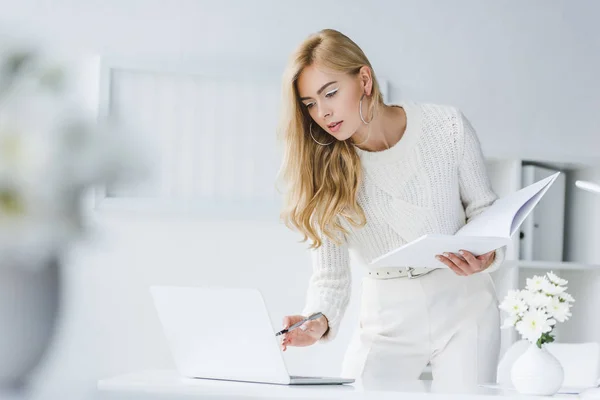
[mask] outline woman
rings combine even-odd
[[[283,104],[280,130],[286,142],[282,176],[286,183],[286,207],[282,215],[287,225],[299,231],[312,245],[313,273],[309,283],[306,306],[301,314],[284,317],[284,328],[315,312],[322,312],[323,316],[285,335],[281,344],[284,352],[288,346],[307,346],[335,338],[349,300],[351,284],[348,249],[354,249],[366,263],[426,233],[453,234],[472,218],[481,213],[497,199],[488,179],[478,138],[465,116],[456,108],[432,104],[405,103],[390,105],[384,103],[375,74],[366,56],[354,42],[339,32],[327,29],[308,37],[292,55],[283,80]],[[476,257],[468,252],[436,256],[449,268],[437,268],[434,259],[431,267],[410,271],[406,268],[370,270],[363,282],[359,327],[344,360],[342,376],[366,379],[417,380],[427,364],[431,363],[434,381],[487,382],[494,381],[499,348],[499,317],[495,290],[489,273],[503,262],[505,248]]]

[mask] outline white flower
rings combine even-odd
[[[548,276],[549,281],[557,285],[562,286],[566,285],[568,282],[568,281],[559,277],[551,271],[547,273],[547,278]]]
[[[121,125],[108,126],[78,105],[79,99],[70,97],[68,81],[64,87],[55,79],[54,72],[29,53],[5,55],[0,52],[0,165],[0,267],[6,265],[41,266],[50,257],[58,255],[84,231],[82,199],[86,190],[96,185],[114,183],[131,171],[134,177],[143,171],[141,151],[134,151],[129,132],[120,132]]]
[[[564,292],[567,288],[564,286],[559,286],[549,281],[547,281],[543,283],[542,293],[543,292],[550,295],[556,295]]]
[[[508,291],[505,297],[505,299],[521,299],[521,291],[519,290],[514,290],[512,289]]]
[[[535,309],[540,308],[544,308],[551,304],[552,298],[552,297],[544,293],[534,293],[526,300],[530,307]]]
[[[518,331],[524,338],[534,344],[544,333],[550,332],[555,321],[551,320],[546,312],[542,310],[531,310],[526,312],[521,321],[517,322],[516,327]]]
[[[520,291],[520,297],[525,303],[529,305],[532,298],[536,293],[537,292],[532,292],[528,290],[524,290]]]
[[[555,319],[559,322],[565,322],[572,315],[570,311],[570,304],[567,302],[561,302],[558,297],[554,297],[551,303],[548,307],[548,313]]]
[[[534,292],[541,291],[548,280],[545,276],[535,276],[532,278],[527,278],[526,283],[527,281],[527,287],[526,285],[527,290]]]
[[[514,327],[520,319],[520,316],[515,314],[511,314],[510,316],[505,319],[502,326],[501,325],[501,329],[505,329],[507,328]]]
[[[523,299],[518,296],[513,295],[515,294],[509,294],[505,299],[500,305],[499,308],[513,315],[521,315],[528,310],[528,306]]]
[[[575,300],[569,293],[564,292],[564,293],[559,294],[559,296],[560,300],[571,303],[576,301]]]

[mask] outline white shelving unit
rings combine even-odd
[[[544,161],[513,159],[509,160],[489,159],[487,163],[489,175],[494,189],[498,196],[502,197],[520,189],[524,186],[522,179],[523,165],[535,165],[561,172],[568,177],[579,170],[595,167],[582,164],[559,162],[555,163]],[[600,269],[600,264],[582,262],[568,259],[568,255],[562,251],[563,257],[555,260],[529,259],[524,259],[521,254],[520,237],[516,234],[507,253],[506,261],[507,265],[520,268],[574,270],[589,270]],[[548,216],[540,215],[535,217],[542,219],[558,214],[566,220],[549,229],[562,229],[560,238],[566,237],[570,234],[569,229],[578,229],[580,226],[570,226],[566,221],[568,216],[565,210],[571,206],[568,200],[556,203],[565,208],[561,210],[547,209]],[[547,204],[552,200],[547,196],[550,191],[541,200],[534,211],[541,209]],[[566,191],[576,190],[571,180],[567,179]],[[522,225],[521,230],[534,216],[532,212]],[[538,244],[543,250],[547,243]],[[567,241],[559,243],[562,247]],[[557,244],[553,241],[552,246]]]
[[[537,269],[550,270],[569,270],[573,271],[594,270],[600,271],[600,264],[593,264],[574,262],[568,262],[564,261],[562,262],[540,261],[518,260],[517,264],[519,268]]]
[[[134,212],[194,216],[201,218],[239,221],[243,219],[264,220],[278,219],[282,200],[276,184],[283,151],[277,137],[277,118],[281,102],[281,71],[278,67],[247,62],[233,65],[225,60],[195,60],[177,61],[149,58],[127,58],[106,56],[98,59],[98,114],[103,117],[114,117],[144,133],[149,145],[144,151],[152,151],[150,177],[139,183],[96,189],[94,207],[104,212]],[[388,80],[380,78],[380,88],[385,99],[388,94]]]
[[[499,300],[503,299],[509,289],[523,289],[527,278],[553,271],[560,275],[594,276],[600,269],[600,264],[585,261],[595,259],[591,255],[595,253],[592,241],[587,232],[593,232],[593,219],[588,216],[600,208],[600,202],[596,205],[588,203],[586,211],[572,205],[573,197],[576,190],[574,183],[574,177],[585,171],[599,166],[575,163],[518,159],[487,159],[488,171],[493,187],[498,196],[502,197],[520,189],[524,186],[523,177],[524,165],[534,165],[562,172],[566,175],[565,194],[565,201],[544,197],[535,209],[544,211],[535,215],[531,214],[521,227],[522,230],[529,222],[528,229],[532,226],[531,218],[546,222],[545,218],[556,220],[556,214],[565,220],[545,227],[545,229],[561,229],[559,240],[539,240],[553,236],[544,231],[544,235],[539,235],[535,254],[542,254],[545,258],[544,247],[560,245],[566,250],[570,246],[570,251],[548,252],[554,254],[563,254],[560,260],[525,259],[521,254],[521,237],[516,233],[507,251],[506,261],[502,268],[492,274],[494,279]],[[519,337],[514,329],[502,330],[502,339],[501,356]],[[584,302],[576,312],[586,315],[594,310],[594,304],[588,304]],[[568,327],[570,342],[575,337],[571,332],[581,328]],[[580,278],[579,285],[585,285],[587,278]],[[561,330],[557,330],[557,340],[561,340]],[[565,207],[557,211],[555,207]],[[582,335],[582,340],[590,339]],[[579,259],[570,259],[573,255]],[[571,295],[578,295],[570,290]]]

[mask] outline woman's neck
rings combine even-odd
[[[369,124],[361,126],[353,136],[354,143],[362,150],[375,152],[385,150],[390,148],[400,141],[405,131],[407,122],[406,113],[402,107],[382,104],[375,109],[375,114],[372,120]]]

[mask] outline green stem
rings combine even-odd
[[[541,349],[543,344],[550,343],[554,341],[554,336],[551,335],[551,332],[543,333],[536,343],[537,347]]]

